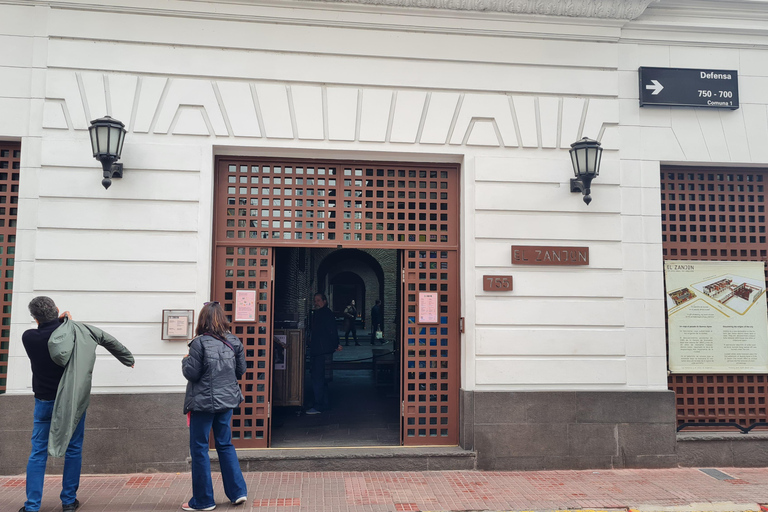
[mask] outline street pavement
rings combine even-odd
[[[403,472],[254,472],[245,474],[249,491],[247,503],[237,507],[230,504],[224,495],[219,474],[213,475],[217,510],[247,512],[339,511],[344,512],[425,511],[550,511],[554,510],[723,511],[768,511],[759,505],[768,503],[768,468],[680,468],[676,469],[502,472],[470,471]],[[82,512],[102,512],[177,511],[191,496],[190,473],[115,474],[113,475],[83,475],[78,496]],[[0,512],[17,512],[25,500],[24,475],[0,478]],[[61,476],[47,476],[41,512],[59,512],[62,508],[58,498],[61,487]]]

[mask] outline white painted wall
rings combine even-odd
[[[0,4],[0,44],[15,51],[0,52],[0,137],[22,139],[22,168],[8,393],[30,393],[31,377],[20,334],[32,325],[25,307],[31,296],[48,294],[82,321],[93,323],[116,335],[138,356],[135,370],[125,369],[105,353],[95,370],[95,392],[182,391],[184,383],[178,368],[185,344],[160,341],[161,309],[198,309],[210,291],[213,159],[217,153],[462,162],[462,310],[467,322],[463,339],[462,388],[482,390],[608,389],[666,389],[666,371],[658,167],[664,162],[768,166],[768,30],[755,21],[766,9],[766,1],[739,2],[726,18],[705,15],[720,5],[704,1],[660,1],[635,20],[471,12],[341,4],[114,0],[96,5],[84,0]],[[638,66],[702,67],[739,70],[741,110],[638,108]],[[100,185],[100,165],[89,156],[88,120],[110,114],[129,127],[123,157],[125,176],[106,191]],[[605,149],[601,176],[593,185],[593,203],[587,207],[570,189],[569,144],[584,135],[601,140]],[[590,267],[511,267],[511,244],[590,246]],[[514,278],[513,293],[482,292],[482,274],[511,274]]]

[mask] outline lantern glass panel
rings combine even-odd
[[[94,158],[98,153],[98,141],[95,128],[93,128],[89,130],[90,134],[92,149]]]
[[[120,139],[120,135],[121,129],[117,126],[109,126],[109,140],[108,151],[109,155],[118,156],[118,151]]]
[[[579,176],[578,171],[578,165],[577,158],[576,154],[577,154],[575,150],[571,150],[570,152],[570,156],[572,161],[572,166],[574,173],[574,174],[577,178]]]
[[[125,135],[125,131],[122,129],[118,129],[118,134],[119,140],[116,155],[119,160],[120,157],[122,152]]]
[[[594,175],[595,168],[595,164],[596,156],[597,152],[595,147],[586,147],[584,151],[586,158],[586,174],[590,176]]]
[[[595,176],[598,176],[600,168],[602,152],[602,148],[600,147],[596,147],[595,150],[595,157],[593,167],[593,171]]]
[[[577,167],[578,171],[577,176],[582,176],[587,175],[588,171],[587,148],[580,148],[575,151],[576,155],[577,163]]]
[[[96,130],[97,144],[98,154],[106,154],[109,146],[109,128],[106,126],[97,126]]]

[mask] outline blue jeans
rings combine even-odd
[[[247,490],[235,449],[231,442],[231,435],[230,422],[232,414],[232,410],[218,413],[211,413],[192,411],[190,422],[190,446],[193,498],[189,500],[189,507],[197,509],[206,508],[215,505],[213,490],[209,454],[209,435],[212,429],[226,496],[232,502],[241,497],[247,496]]]
[[[34,421],[31,441],[32,447],[26,471],[26,492],[27,500],[24,505],[28,511],[39,511],[41,504],[48,453],[48,443],[51,420],[54,404],[54,400],[48,401],[40,400],[35,398]],[[82,461],[82,450],[84,431],[85,414],[84,414],[75,430],[66,451],[63,471],[62,488],[60,498],[63,505],[68,505],[74,503],[79,485]]]
[[[325,354],[318,355],[310,355],[310,365],[311,379],[314,398],[313,408],[319,411],[326,409],[328,405],[328,401],[325,391],[325,370],[327,355]]]

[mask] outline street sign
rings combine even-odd
[[[640,107],[654,105],[738,109],[739,105],[738,88],[738,71],[732,70],[639,67]]]

